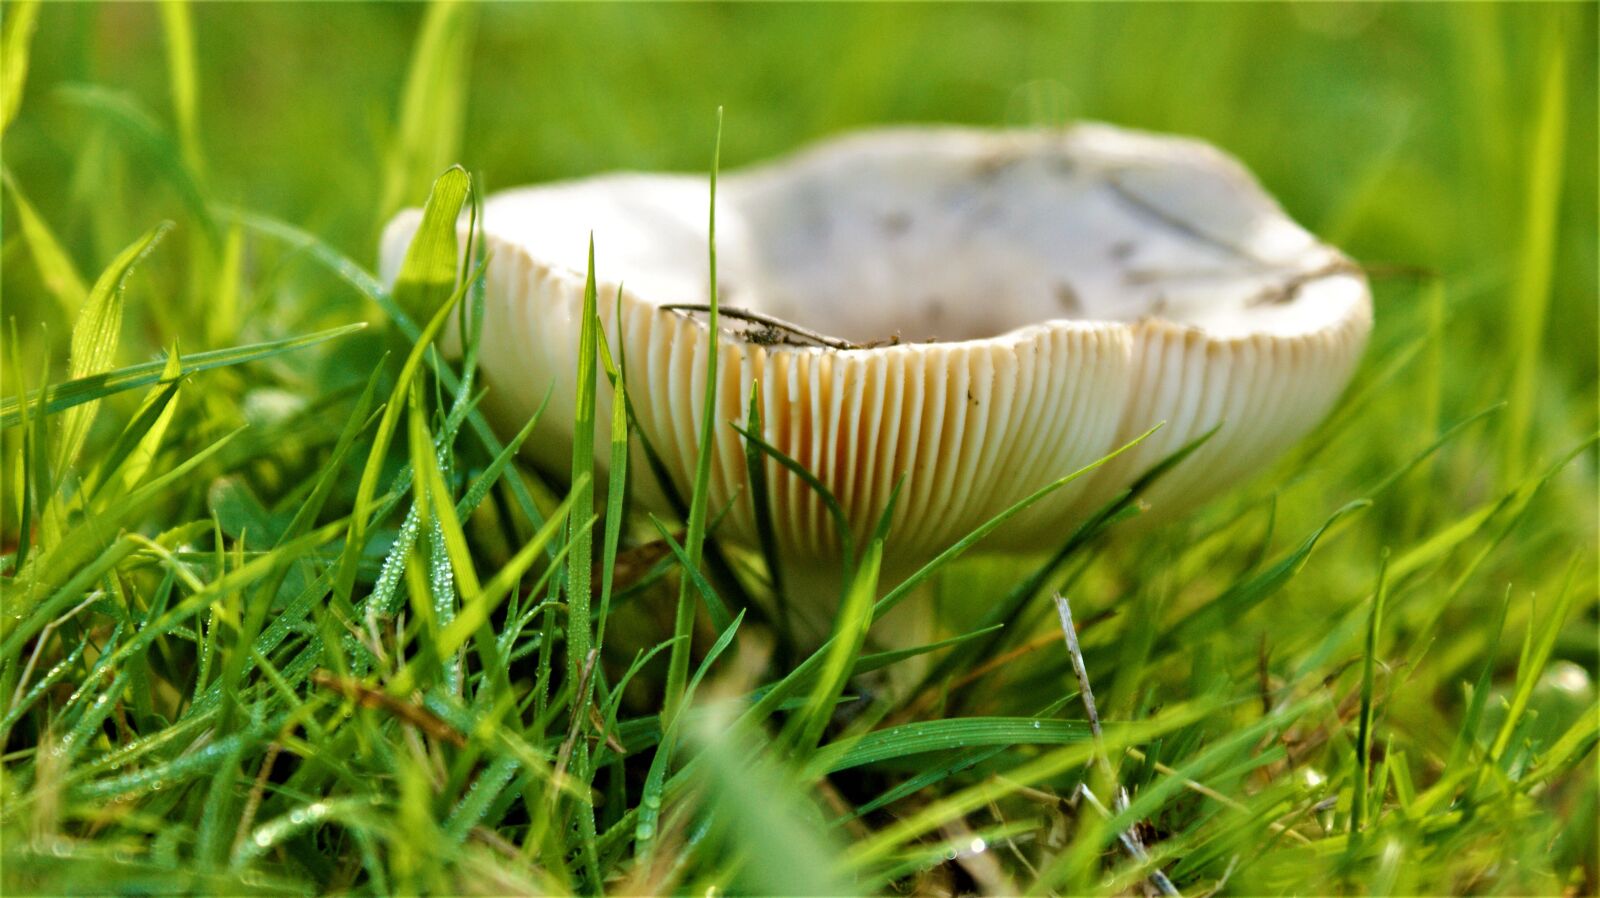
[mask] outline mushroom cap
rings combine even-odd
[[[709,351],[719,351],[710,509],[734,503],[718,534],[752,546],[757,538],[741,437],[729,423],[745,421],[753,383],[760,381],[764,439],[808,468],[836,495],[857,535],[869,534],[900,476],[906,478],[892,521],[885,562],[917,563],[1040,487],[1090,463],[1160,422],[1165,425],[1140,445],[1054,493],[994,533],[986,546],[1024,550],[1058,546],[1077,523],[1156,462],[1220,423],[1217,434],[1146,494],[1151,519],[1164,520],[1257,471],[1317,424],[1347,384],[1371,327],[1370,287],[1356,265],[1294,223],[1237,162],[1202,142],[1084,123],[1062,131],[1000,131],[915,127],[859,132],[719,179],[716,212],[721,328],[714,341],[704,314],[668,306],[708,303],[707,184],[704,175],[621,173],[501,192],[486,202],[482,227],[490,257],[481,359],[489,419],[508,434],[527,421],[552,386],[549,408],[524,455],[554,472],[568,468],[587,249],[593,233],[600,316],[614,356],[624,356],[635,418],[684,496],[692,488]],[[769,459],[766,465],[777,541],[786,558],[835,558],[840,551],[828,510],[802,480]],[[421,218],[415,210],[397,216],[382,236],[381,269],[392,280]],[[645,503],[663,504],[640,454],[631,463]],[[596,459],[604,462],[608,416],[600,414]]]

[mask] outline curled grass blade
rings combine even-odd
[[[68,379],[80,380],[107,370],[113,361],[122,327],[124,287],[134,268],[160,241],[171,228],[171,223],[163,223],[147,233],[123,250],[98,279],[84,303],[72,333]],[[83,407],[70,410],[63,421],[56,470],[63,471],[75,462],[82,448],[95,414],[97,404],[91,403]]]

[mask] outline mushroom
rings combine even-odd
[[[535,463],[559,472],[568,465],[586,254],[593,233],[601,318],[614,354],[624,354],[636,418],[683,496],[694,479],[708,351],[719,351],[710,509],[734,502],[717,536],[752,546],[757,534],[738,423],[759,381],[764,439],[805,466],[837,496],[856,534],[870,533],[899,477],[906,478],[893,517],[884,565],[901,570],[922,562],[1021,498],[1164,421],[1151,438],[1009,521],[985,545],[1018,551],[1058,546],[1076,523],[1153,464],[1219,423],[1219,432],[1147,494],[1151,520],[1164,520],[1257,471],[1320,421],[1350,378],[1371,327],[1370,291],[1358,267],[1293,222],[1237,162],[1204,143],[1095,124],[1048,132],[915,127],[868,131],[825,142],[783,160],[723,176],[716,195],[721,327],[714,340],[707,323],[707,187],[704,176],[622,173],[502,192],[486,202],[487,306],[480,353],[489,418],[509,433],[525,422],[553,385],[545,423],[523,451]],[[766,468],[777,540],[784,558],[822,562],[841,553],[828,511],[802,480],[771,460]],[[382,237],[381,270],[392,279],[421,217],[413,210],[395,218]],[[601,414],[596,445],[609,439]]]

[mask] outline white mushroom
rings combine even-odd
[[[739,498],[717,535],[750,544],[757,538],[740,436],[728,422],[744,422],[753,382],[760,381],[765,439],[807,467],[836,494],[857,534],[869,533],[899,476],[906,476],[886,552],[900,566],[922,561],[1030,492],[1090,462],[1161,421],[1166,426],[1139,446],[1042,502],[995,533],[986,545],[1014,549],[1055,547],[1087,513],[1166,455],[1223,421],[1219,433],[1147,495],[1153,518],[1164,518],[1254,473],[1319,422],[1349,380],[1371,325],[1370,289],[1356,266],[1292,222],[1237,162],[1202,143],[1088,124],[1053,132],[912,128],[871,131],[827,142],[782,161],[726,175],[719,181],[717,219],[722,319],[710,509]],[[491,253],[481,357],[490,419],[509,432],[524,423],[553,384],[551,406],[525,453],[552,471],[567,469],[587,246],[593,232],[602,320],[614,354],[625,354],[637,420],[685,496],[693,480],[710,336],[704,314],[668,307],[708,302],[705,176],[627,173],[507,191],[487,201],[483,225]],[[768,462],[776,535],[786,559],[832,559],[840,553],[826,508],[798,477]],[[394,220],[382,239],[382,269],[392,279],[420,217],[411,211]],[[621,282],[620,321],[612,300]]]

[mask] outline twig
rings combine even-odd
[[[1178,770],[1158,761],[1151,766],[1158,772],[1168,776],[1178,777],[1184,786],[1191,791],[1234,809],[1246,813],[1250,812],[1248,806],[1204,784],[1190,778],[1182,776]],[[1276,833],[1285,834],[1304,844],[1310,844],[1310,840],[1300,833],[1275,822],[1269,822],[1268,826]],[[1139,761],[1147,761],[1147,756],[1136,748],[1128,747],[1125,752]]]
[[[1047,632],[1023,644],[991,658],[960,677],[950,682],[947,689],[936,693],[933,688],[938,683],[928,683],[913,697],[915,701],[907,704],[895,717],[900,720],[914,720],[941,695],[952,694],[966,687],[995,670],[1008,667],[1012,661],[1038,650],[1053,642],[1054,635]],[[1106,610],[1082,622],[1082,629],[1087,630],[1115,616],[1115,611]]]
[[[816,345],[839,350],[855,350],[872,348],[883,345],[894,345],[900,342],[898,336],[864,343],[857,343],[828,336],[793,323],[752,311],[719,304],[717,309],[720,316],[762,325],[763,330],[744,334],[752,342],[764,345],[778,344],[800,346]],[[677,303],[658,306],[663,310],[687,312],[710,312],[710,306],[706,304]],[[796,337],[809,342],[801,344],[788,338]]]
[[[1295,273],[1282,283],[1266,287],[1246,302],[1247,307],[1272,304],[1286,304],[1295,298],[1302,287],[1311,282],[1341,274],[1365,274],[1364,270],[1357,264],[1347,259],[1340,258],[1320,267]]]
[[[563,780],[580,732],[581,726],[584,719],[583,709],[576,707],[576,702],[583,701],[588,694],[588,684],[598,658],[598,649],[590,649],[580,673],[572,711],[572,718],[569,733],[559,748],[553,781],[558,782]]]
[[[1058,592],[1054,598],[1074,670],[1080,689],[1080,697],[1084,705],[1096,749],[1095,756],[1110,781],[1117,782],[1104,748],[1101,726],[1068,601]],[[1118,834],[1119,840],[1130,855],[1140,863],[1148,863],[1149,857],[1134,826]],[[1151,868],[1149,880],[1162,895],[1175,896],[1181,895],[1177,889],[1159,868]],[[1126,811],[1129,802],[1126,789],[1118,783],[1115,802],[1118,814]],[[1111,816],[1084,783],[1079,786],[1080,794],[1105,815]]]
[[[1092,734],[1097,745],[1102,741],[1102,732],[1096,707],[1068,601],[1063,595],[1057,593],[1054,598],[1064,633],[1073,668],[1080,687],[1080,697],[1085,707]],[[1109,764],[1102,749],[1096,753],[1100,761],[1107,766],[1109,773]]]
[[[1133,828],[1118,833],[1118,840],[1133,859],[1142,864],[1149,863],[1149,855]],[[1180,896],[1179,892],[1161,870],[1153,867],[1149,874],[1150,881],[1161,894],[1171,896]],[[1112,813],[1098,799],[1088,787],[1086,783],[1079,783],[1078,794],[1106,819],[1111,819]]]
[[[319,669],[312,672],[311,679],[318,686],[338,694],[362,707],[382,711],[432,738],[449,743],[459,748],[467,746],[466,738],[446,721],[422,706],[391,695],[353,678],[340,677],[326,670]]]
[[[18,681],[16,689],[8,706],[8,711],[15,708],[22,700],[28,681],[31,677],[44,646],[48,643],[55,630],[91,604],[101,598],[102,594],[96,591],[64,615],[53,620],[46,625],[35,639],[34,649]]]
[[[231,850],[231,855],[237,857],[254,820],[262,800],[266,783],[282,747],[281,739],[288,736],[290,730],[285,730],[278,741],[270,742],[246,802]]]

